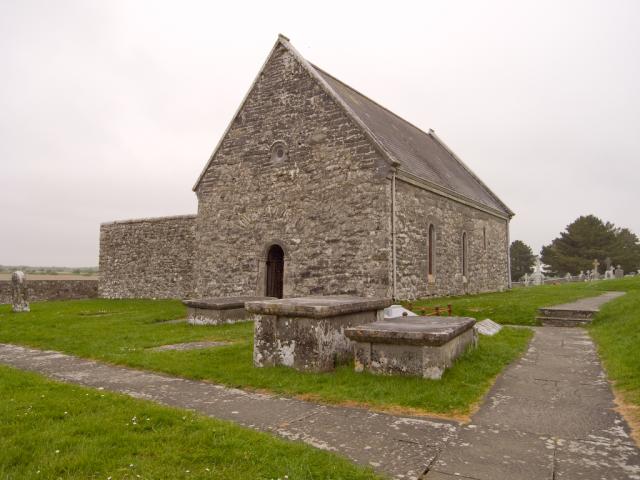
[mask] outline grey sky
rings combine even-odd
[[[100,221],[196,212],[197,203],[191,188],[280,31],[309,60],[425,130],[432,127],[487,184],[516,212],[511,231],[512,239],[522,239],[537,250],[579,215],[591,213],[640,233],[640,217],[637,213],[640,179],[640,1],[371,2],[269,2],[51,1],[0,0],[0,205],[2,213],[0,236],[0,264],[96,266]]]

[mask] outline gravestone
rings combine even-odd
[[[529,286],[531,282],[531,279],[527,272],[526,272],[522,278],[522,281],[524,285],[525,286]]]
[[[26,275],[21,271],[15,271],[12,275],[12,311],[16,313],[23,312],[29,312],[30,310],[29,304],[27,300],[27,294]]]
[[[488,336],[492,336],[500,332],[502,328],[501,325],[489,319],[485,319],[475,324],[474,327],[477,332],[482,335]]]
[[[579,281],[583,281],[587,278],[586,277],[583,270],[581,270],[578,276]]]
[[[299,370],[320,372],[333,370],[338,363],[350,361],[353,354],[353,344],[345,335],[345,328],[384,319],[384,309],[393,303],[391,299],[344,296],[316,296],[245,302],[245,308],[250,313],[255,314],[253,360],[256,367],[283,365]],[[402,318],[419,318],[407,316]]]
[[[572,273],[567,272],[565,276],[566,283],[567,282],[571,282],[573,278],[571,274]]]
[[[544,275],[542,272],[542,263],[539,257],[536,259],[536,263],[532,277],[533,285],[537,285],[535,286],[542,285],[544,282]]]
[[[600,264],[598,260],[596,259],[594,259],[593,264],[593,268],[591,276],[591,280],[598,280],[599,278],[598,268]]]
[[[611,265],[610,265],[605,272],[604,277],[606,279],[613,279],[614,277],[614,267]]]
[[[405,308],[400,305],[392,305],[384,309],[384,318],[392,318],[404,316],[418,316],[415,313]]]
[[[234,297],[219,297],[183,300],[183,304],[187,306],[187,323],[194,325],[213,325],[228,324],[252,320],[252,316],[245,310],[245,303],[249,301],[269,300],[274,298],[272,297],[240,296]]]
[[[624,271],[621,267],[621,265],[617,265],[617,267],[615,270],[614,274],[616,279],[623,278],[624,276]]]
[[[354,363],[356,373],[366,371],[373,373],[416,376],[436,380],[441,378],[446,368],[450,368],[455,359],[466,351],[468,347],[477,345],[477,334],[474,328],[475,320],[471,318],[459,317],[444,317],[409,316],[388,319],[351,327],[345,330],[346,336],[355,342]]]

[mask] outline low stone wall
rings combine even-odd
[[[52,300],[63,300],[72,299],[95,298],[98,296],[98,279],[58,280],[29,280],[27,275],[27,297],[29,302]],[[7,304],[12,302],[12,289],[10,280],[0,280],[0,304]]]
[[[195,252],[195,215],[190,215],[133,220],[105,223],[100,226],[100,244],[99,267],[100,275],[99,296],[105,298],[187,298],[193,295],[193,263]]]

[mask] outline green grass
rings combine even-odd
[[[604,291],[627,291],[639,288],[640,278],[634,277],[615,280],[611,280],[596,282],[580,282],[566,284],[516,288],[504,292],[441,298],[426,299],[412,303],[417,306],[444,306],[448,304],[452,305],[454,315],[475,317],[480,320],[488,318],[502,324],[529,325],[536,325],[536,312],[539,307],[571,302],[581,298],[599,295]]]
[[[179,302],[162,300],[80,300],[76,301],[33,303],[31,313],[11,314],[9,306],[0,306],[0,342],[23,344],[41,348],[57,350],[85,357],[197,379],[203,379],[239,388],[262,389],[287,395],[295,395],[332,403],[365,404],[380,408],[396,408],[446,414],[467,414],[482,397],[497,374],[524,351],[531,335],[531,331],[519,329],[505,329],[496,337],[481,337],[478,349],[466,352],[438,382],[419,378],[378,376],[354,372],[351,365],[340,366],[334,373],[303,373],[284,367],[254,368],[252,364],[253,328],[251,323],[209,327],[161,323],[159,321],[184,317],[185,309]],[[203,339],[231,341],[232,345],[202,350],[153,352],[148,347]]]
[[[0,366],[0,478],[5,479],[173,479],[369,479],[380,478],[370,471],[353,465],[336,455],[297,443],[290,442],[192,413],[160,406],[121,395],[49,381],[37,375]]]
[[[625,400],[633,405],[640,406],[640,281],[636,281],[631,288],[627,288],[627,294],[620,298],[604,305],[589,328],[591,334],[598,346],[599,351],[610,379],[614,381],[616,387],[623,395]]]

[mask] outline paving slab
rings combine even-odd
[[[604,293],[598,296],[580,299],[574,302],[545,307],[541,307],[545,310],[581,311],[588,312],[598,312],[602,305],[625,294],[625,292],[615,291]]]
[[[232,421],[243,426],[271,433],[286,439],[304,442],[315,447],[335,452],[359,464],[369,466],[393,478],[406,479],[418,479],[449,440],[455,437],[458,427],[457,422],[377,413],[362,409],[321,405],[305,401],[230,388],[206,382],[195,381],[83,359],[53,351],[45,351],[13,345],[0,344],[0,362],[20,369],[38,372],[52,378],[66,382],[104,389],[175,407],[190,409],[212,417]]]
[[[640,480],[640,451],[631,438],[628,425],[615,410],[614,397],[596,352],[595,347],[586,330],[579,328],[542,327],[534,329],[534,337],[525,355],[509,367],[497,380],[478,412],[473,416],[470,424],[462,427],[455,438],[449,441],[430,467],[426,476],[426,480],[446,480],[450,478],[467,478],[481,480],[577,479],[592,480]]]

